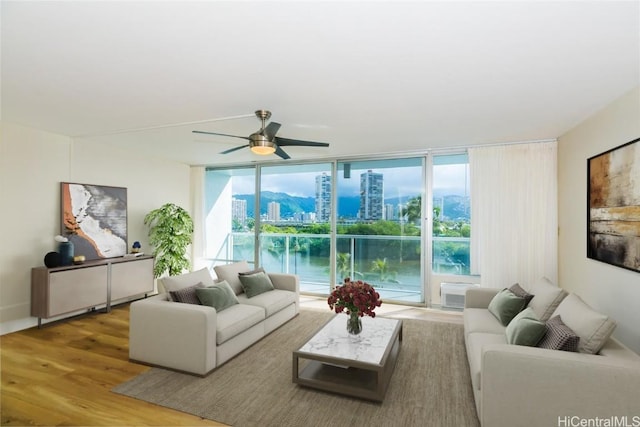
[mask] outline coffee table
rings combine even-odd
[[[347,316],[341,314],[335,316],[321,328],[301,347],[293,353],[293,382],[301,385],[326,391],[379,402],[383,401],[399,353],[402,336],[402,320],[366,317],[362,317],[363,331],[358,335],[351,335],[346,331]]]

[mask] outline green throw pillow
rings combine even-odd
[[[510,344],[526,346],[536,346],[545,335],[546,331],[546,327],[544,323],[539,321],[532,308],[526,308],[513,318],[506,328],[506,334],[507,342]]]
[[[524,308],[526,302],[524,298],[516,296],[513,292],[505,288],[496,295],[491,301],[488,307],[488,309],[500,322],[503,326],[507,326],[512,319]]]
[[[238,299],[228,283],[225,281],[221,281],[210,287],[200,288],[196,288],[196,294],[202,305],[205,305],[213,307],[219,312],[231,306],[239,303]]]
[[[264,272],[258,272],[254,274],[244,275],[239,275],[240,280],[244,291],[247,297],[251,298],[260,294],[270,291],[274,289],[274,287],[268,275]]]

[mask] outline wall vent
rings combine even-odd
[[[465,283],[446,283],[442,282],[440,286],[441,298],[441,306],[446,308],[463,309],[465,301],[465,290],[471,287],[479,287],[475,284]]]

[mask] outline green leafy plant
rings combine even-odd
[[[144,217],[144,224],[149,227],[149,242],[154,248],[153,254],[155,258],[154,274],[156,278],[168,271],[169,276],[177,275],[190,268],[190,262],[187,256],[187,248],[192,242],[194,228],[192,218],[186,210],[172,203],[168,203],[150,212]]]

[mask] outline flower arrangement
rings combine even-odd
[[[362,281],[351,281],[350,278],[345,278],[342,286],[336,287],[329,297],[328,300],[329,307],[337,313],[341,313],[346,310],[346,314],[352,315],[356,314],[360,317],[367,315],[371,317],[375,317],[375,308],[381,306],[382,302],[379,293],[370,285]]]

